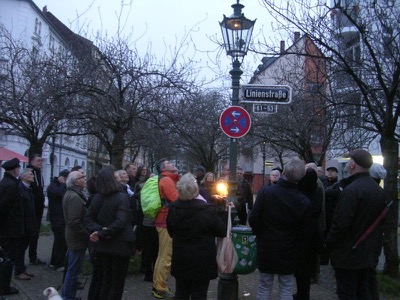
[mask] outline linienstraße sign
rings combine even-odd
[[[263,104],[261,103],[270,104],[289,104],[292,99],[292,89],[290,86],[282,85],[269,85],[251,84],[246,85],[242,85],[242,97],[241,102],[257,104]]]

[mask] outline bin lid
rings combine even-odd
[[[230,231],[235,232],[245,232],[252,233],[252,231],[251,227],[246,226],[244,225],[240,225],[242,226],[238,226],[232,227],[232,230]]]

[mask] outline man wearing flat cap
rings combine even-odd
[[[381,213],[385,206],[385,193],[373,179],[369,175],[369,169],[373,162],[370,153],[362,149],[358,149],[350,152],[347,166],[350,176],[344,180],[342,180],[344,188],[339,197],[339,200],[334,214],[330,231],[326,239],[326,243],[329,250],[333,268],[335,269],[335,273],[337,286],[337,294],[340,299],[371,299],[368,283],[369,270],[375,267],[377,258],[380,253],[380,248],[382,237],[382,225],[375,228],[368,237],[355,247],[356,242]]]
[[[26,242],[25,233],[24,208],[23,198],[19,190],[19,182],[18,178],[20,170],[20,162],[18,158],[14,158],[2,164],[2,166],[5,170],[4,176],[0,183],[0,236],[1,246],[4,250],[5,256],[10,259],[14,268],[14,272],[18,272],[18,269],[24,260],[24,254]],[[17,289],[10,286],[10,282],[3,282],[4,278],[1,278],[0,286],[2,295],[18,293]],[[29,276],[23,273],[15,279],[30,280]]]

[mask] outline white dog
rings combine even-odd
[[[55,300],[63,300],[61,296],[59,294],[56,289],[52,287],[47,287],[43,292],[44,295],[48,297],[48,299]]]

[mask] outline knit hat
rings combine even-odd
[[[367,151],[362,149],[357,149],[355,150],[354,150],[349,153],[349,157],[352,158],[357,165],[363,168],[368,169],[370,168],[373,162],[371,154]]]

